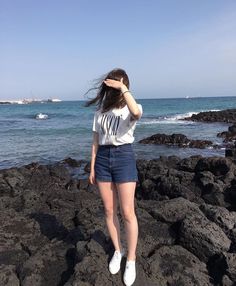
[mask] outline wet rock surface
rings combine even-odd
[[[137,160],[139,181],[137,185],[135,203],[139,226],[139,238],[137,252],[137,277],[134,285],[147,286],[161,285],[165,286],[176,285],[235,285],[236,281],[236,174],[236,165],[232,160],[220,157],[205,158],[198,156],[183,159],[173,156],[150,160]],[[122,281],[126,258],[122,259],[121,271],[116,275],[111,275],[108,270],[108,263],[114,250],[106,228],[103,207],[97,188],[88,184],[87,178],[82,179],[70,173],[67,164],[72,168],[77,168],[82,164],[70,159],[54,165],[45,166],[35,163],[25,166],[0,171],[0,285],[15,286],[57,286],[124,285]],[[119,211],[119,218],[121,222],[121,234],[125,248],[127,248],[122,218]],[[85,173],[89,169],[85,164]]]

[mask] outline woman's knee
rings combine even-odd
[[[123,209],[122,212],[122,216],[124,220],[128,222],[132,222],[136,217],[135,211],[129,208],[125,209]]]
[[[112,207],[106,207],[105,210],[105,214],[106,218],[113,218],[116,214],[117,216],[117,211]]]

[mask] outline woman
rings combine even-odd
[[[125,270],[123,278],[125,285],[132,285],[136,277],[135,261],[136,257],[136,250],[138,235],[138,225],[134,207],[134,201],[137,176],[137,172],[135,159],[131,144],[134,140],[133,135],[137,120],[139,120],[142,114],[142,106],[136,102],[129,90],[129,79],[125,71],[121,69],[114,69],[107,74],[99,83],[98,92],[96,97],[88,102],[86,106],[96,104],[98,108],[94,115],[93,130],[93,139],[91,159],[91,170],[89,179],[91,184],[97,184],[104,206],[107,227],[115,249],[114,254],[109,264],[109,270],[112,274],[116,274],[120,269],[121,260],[125,253],[120,240],[120,227],[117,215],[117,205],[119,200],[121,211],[125,226],[128,250]]]

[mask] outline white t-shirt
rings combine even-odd
[[[99,110],[95,112],[93,124],[93,131],[98,133],[99,137],[99,145],[120,145],[133,142],[134,138],[133,134],[136,126],[137,120],[133,119],[131,114],[127,105],[123,106],[125,107],[119,109],[115,108],[103,113]],[[143,112],[141,104],[137,104],[142,114]]]

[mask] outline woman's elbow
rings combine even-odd
[[[135,120],[139,120],[142,116],[142,115],[141,111],[136,112],[138,113],[132,114],[132,116]]]

